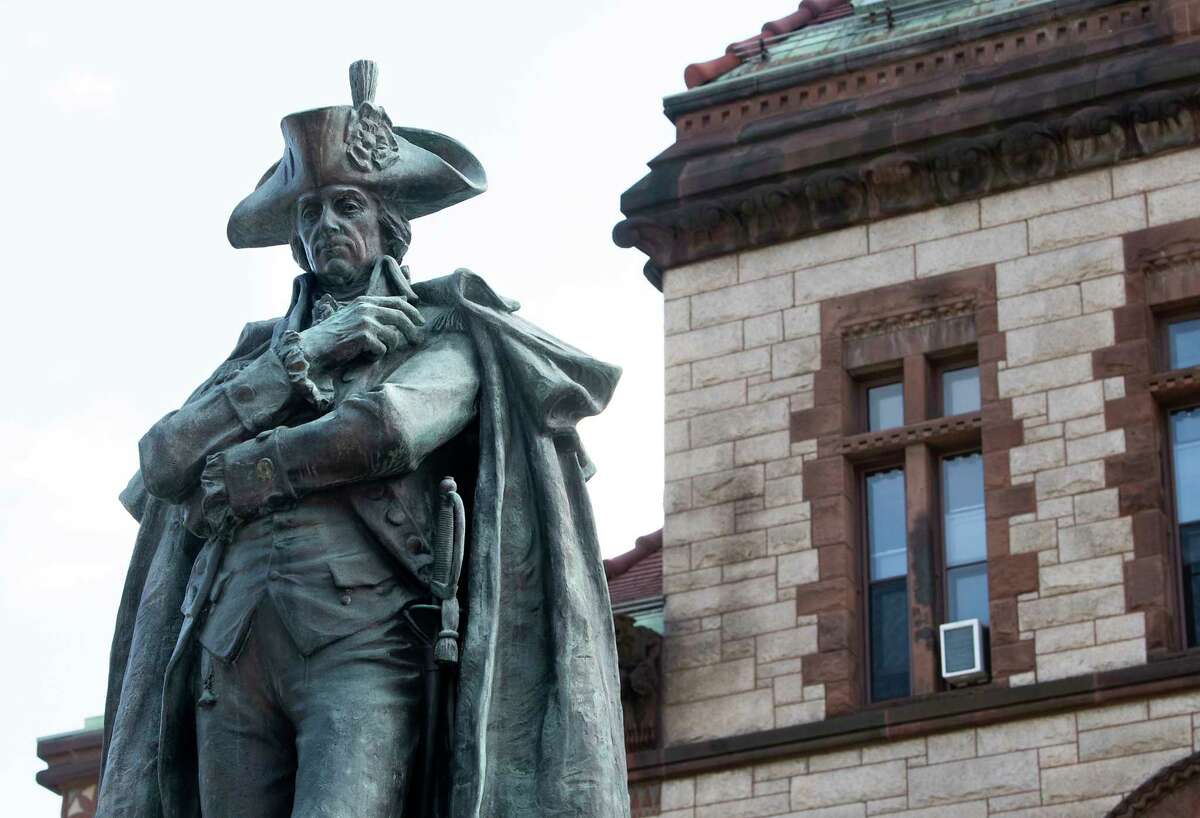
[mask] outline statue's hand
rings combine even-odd
[[[405,296],[360,296],[324,321],[300,333],[301,346],[310,364],[319,371],[331,371],[360,356],[375,361],[402,344],[416,345],[421,339],[421,326],[425,322],[419,311]]]

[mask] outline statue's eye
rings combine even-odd
[[[301,218],[306,222],[313,222],[319,217],[321,209],[319,205],[311,204],[303,207],[301,211]]]
[[[338,204],[339,210],[343,215],[350,216],[355,216],[362,212],[362,206],[356,201],[348,198],[339,200]]]

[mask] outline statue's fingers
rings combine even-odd
[[[361,344],[362,348],[362,356],[372,360],[377,360],[387,354],[388,348],[385,344],[371,333],[367,333],[363,335]]]
[[[397,325],[407,316],[407,320],[418,325],[423,325],[425,321],[418,308],[402,297],[392,296],[385,297],[364,297],[366,304],[384,309],[372,314],[376,319]]]
[[[397,348],[405,337],[399,329],[382,323],[378,328],[376,334],[377,338],[382,341],[388,350],[392,350]]]

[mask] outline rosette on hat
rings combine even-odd
[[[359,60],[349,67],[353,105],[320,108],[288,115],[280,122],[285,146],[282,158],[265,173],[253,192],[232,211],[227,230],[229,241],[235,248],[264,247],[289,243],[294,231],[294,204],[303,193],[331,184],[353,185],[372,192],[388,206],[410,220],[445,208],[486,191],[486,175],[480,162],[466,147],[448,136],[433,131],[393,126],[384,109],[373,102],[378,72],[374,63]]]

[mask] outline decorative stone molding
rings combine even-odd
[[[675,207],[650,214],[636,214],[616,225],[613,238],[619,246],[638,248],[651,257],[646,276],[659,286],[661,270],[716,255],[777,243],[861,222],[954,203],[1196,144],[1200,114],[1200,83],[1192,82],[1183,87],[1146,93],[1120,103],[1087,106],[1063,116],[1015,123],[994,132],[936,142],[919,150],[857,159],[844,164],[696,200],[680,199]]]
[[[841,329],[842,338],[860,338],[883,334],[930,323],[948,318],[971,314],[975,311],[975,302],[973,298],[939,305],[853,324],[844,325]]]
[[[1108,813],[1106,818],[1187,818],[1195,815],[1196,804],[1200,804],[1200,753],[1194,753],[1162,769],[1130,794]]]

